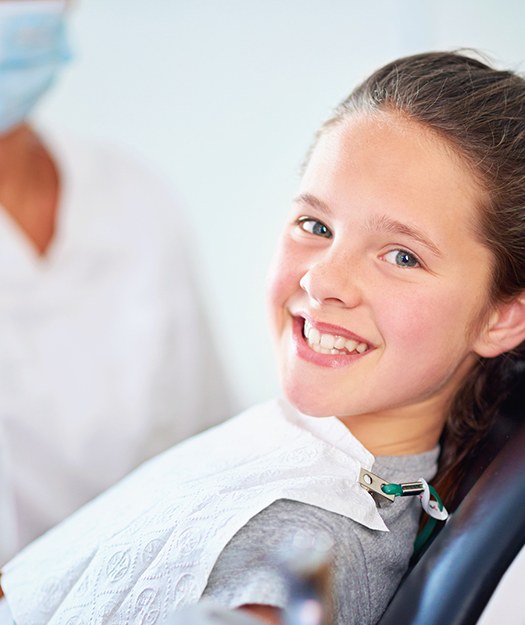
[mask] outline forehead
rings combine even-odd
[[[469,165],[448,142],[426,127],[398,114],[380,113],[352,115],[324,130],[315,147],[307,164],[301,185],[302,189],[322,196],[323,201],[335,205],[345,202],[360,206],[364,205],[381,210],[403,210],[423,218],[425,213],[439,214],[441,220],[465,221],[477,232],[479,207],[485,199],[484,193]]]

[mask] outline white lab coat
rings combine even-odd
[[[45,137],[60,170],[62,186],[56,233],[46,258],[41,259],[3,209],[0,214],[0,565],[13,553],[128,472],[142,460],[230,414],[229,397],[198,299],[187,257],[191,242],[186,224],[172,198],[153,175],[113,150],[49,136]]]

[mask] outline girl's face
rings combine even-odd
[[[400,426],[414,441],[408,452],[433,447],[441,430],[447,402],[474,361],[477,340],[488,305],[491,255],[476,237],[477,208],[483,196],[470,172],[443,140],[415,123],[387,113],[370,116],[356,115],[324,132],[312,154],[280,243],[270,282],[269,300],[284,392],[300,411],[317,416],[338,415],[366,445],[371,424],[379,424],[385,451],[398,435]]]

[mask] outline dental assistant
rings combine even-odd
[[[183,216],[160,181],[136,162],[110,148],[93,145],[30,125],[26,119],[70,56],[65,27],[66,2],[60,0],[0,0],[0,345],[0,565],[26,544],[127,473],[141,461],[180,440],[219,421],[231,409],[229,394],[194,282]]]

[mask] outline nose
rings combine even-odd
[[[310,300],[317,305],[328,305],[346,308],[352,308],[358,305],[362,300],[362,294],[357,278],[358,270],[356,265],[348,260],[341,259],[327,258],[310,266],[301,278],[299,283],[301,288],[306,292]]]

